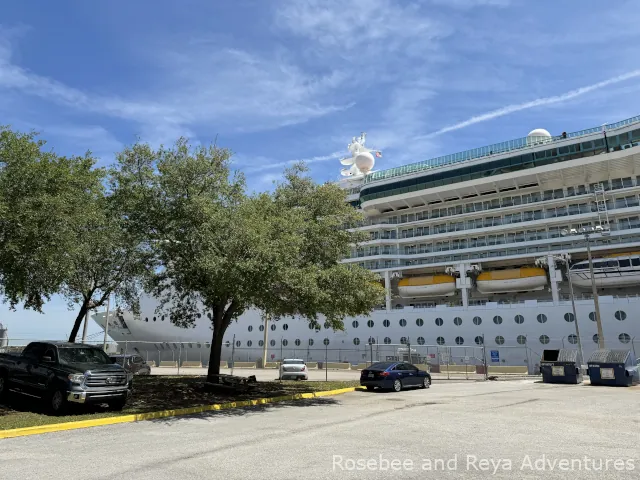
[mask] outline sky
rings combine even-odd
[[[234,151],[233,167],[244,172],[251,191],[269,190],[287,166],[304,159],[318,182],[337,180],[348,142],[363,131],[367,133],[367,146],[383,151],[375,169],[379,170],[520,137],[539,127],[556,135],[640,115],[640,13],[634,0],[620,0],[613,6],[594,0],[574,2],[507,0],[241,0],[218,2],[199,0],[110,1],[104,2],[35,0],[30,2],[4,2],[0,19],[0,123],[22,131],[36,130],[58,154],[81,154],[90,149],[102,165],[112,164],[115,152],[139,139],[157,146],[186,135],[193,144],[217,143]],[[61,298],[53,298],[42,314],[0,307],[0,323],[8,325],[11,338],[62,338],[68,334],[75,314]],[[100,331],[91,323],[89,333]]]

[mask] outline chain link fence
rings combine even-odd
[[[329,345],[315,346],[291,345],[279,340],[276,345],[270,344],[266,350],[262,347],[243,347],[227,341],[223,346],[221,360],[227,367],[244,368],[263,368],[263,356],[266,352],[266,367],[275,369],[281,360],[287,358],[297,358],[305,360],[312,369],[345,370],[358,370],[378,361],[404,361],[423,366],[435,374],[468,378],[474,374],[485,375],[491,373],[493,367],[508,367],[501,370],[538,375],[540,360],[545,348],[561,348],[578,349],[574,339],[564,338],[549,338],[547,344],[537,344],[530,346],[525,337],[523,344],[509,345],[484,345],[480,338],[475,346],[457,345],[431,345],[412,343],[409,339],[403,344],[368,343],[347,348]],[[110,340],[104,347],[109,355],[137,355],[153,367],[165,367],[172,366],[176,368],[195,367],[207,368],[210,356],[210,343],[198,341],[160,342],[135,340],[116,343]],[[616,338],[606,342],[605,348],[630,350],[636,359],[640,349],[640,338],[635,337],[622,347]],[[20,352],[32,339],[7,338],[0,346],[0,352]],[[585,361],[598,346],[589,339],[582,339]],[[103,339],[89,339],[85,343],[103,347]]]

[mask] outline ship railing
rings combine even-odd
[[[443,156],[389,169],[367,174],[364,179],[364,185],[377,181],[434,169],[500,154],[531,149],[571,138],[576,138],[601,132],[613,130],[640,122],[640,115],[631,118],[610,124],[590,128],[553,137],[532,139],[528,137],[520,138]]]

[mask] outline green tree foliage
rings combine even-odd
[[[77,232],[85,225],[90,215],[85,206],[100,193],[103,172],[94,168],[94,159],[89,155],[78,157],[64,157],[45,150],[45,143],[33,133],[17,133],[3,126],[0,130],[0,290],[13,309],[19,303],[24,302],[24,306],[40,311],[43,304],[52,294],[57,293],[74,268],[73,255],[77,248]]]
[[[87,311],[104,305],[111,295],[115,295],[118,302],[118,306],[131,309],[135,315],[139,310],[139,293],[143,290],[142,280],[153,264],[151,251],[147,248],[143,237],[126,229],[126,220],[119,210],[117,201],[113,198],[103,194],[85,206],[88,213],[87,222],[77,234],[77,246],[71,257],[73,265],[71,272],[64,284],[61,293],[72,303],[79,304],[80,308],[69,336],[69,342],[75,342],[80,327]]]
[[[255,308],[272,317],[297,315],[315,324],[322,314],[333,328],[342,329],[344,316],[366,314],[382,301],[383,290],[374,274],[357,266],[337,263],[361,237],[346,227],[353,227],[360,218],[356,211],[345,202],[345,193],[334,185],[317,185],[304,175],[304,168],[300,166],[288,171],[273,194],[246,195],[243,176],[230,172],[231,151],[214,146],[191,148],[185,139],[180,139],[174,147],[155,150],[144,144],[137,144],[118,155],[118,167],[113,173],[115,195],[124,208],[130,229],[145,231],[162,267],[150,277],[149,287],[161,301],[161,309],[169,314],[172,322],[183,327],[192,327],[203,308],[210,315],[213,330],[209,369],[209,375],[218,374],[223,336],[230,323],[248,309]]]

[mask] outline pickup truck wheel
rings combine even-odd
[[[52,390],[48,397],[48,409],[52,414],[57,415],[63,413],[66,409],[67,405],[66,392],[58,387],[57,389]]]
[[[126,403],[126,399],[120,399],[122,400],[113,401],[108,403],[109,410],[114,411],[120,411],[125,407]]]

